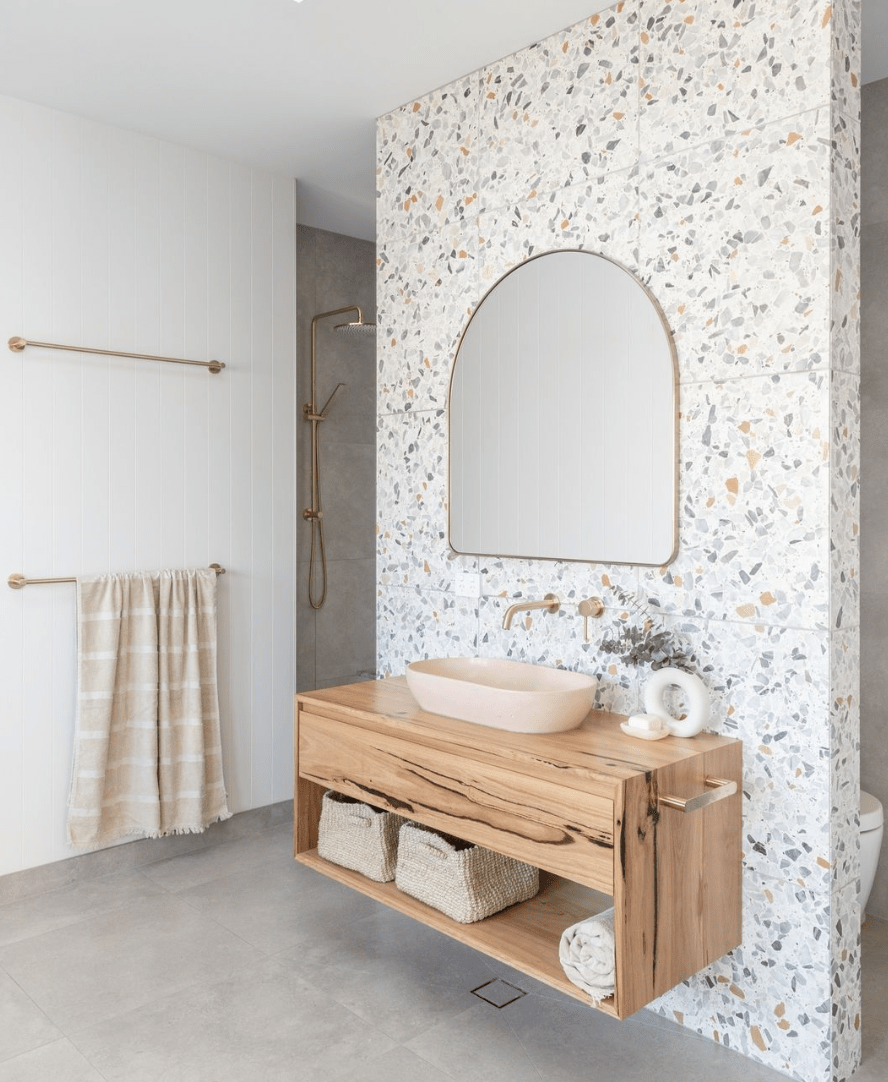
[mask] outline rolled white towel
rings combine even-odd
[[[587,993],[596,1004],[615,992],[615,981],[614,909],[610,908],[573,925],[562,933],[559,950],[559,957],[565,973],[569,980]]]

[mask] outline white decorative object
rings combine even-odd
[[[661,716],[653,714],[640,714],[629,717],[627,722],[621,723],[620,727],[624,733],[637,738],[647,740],[658,740],[672,735],[664,720]]]
[[[710,703],[708,690],[702,680],[696,675],[675,668],[667,667],[654,671],[646,685],[644,695],[645,713],[658,715],[664,722],[672,735],[682,737],[693,737],[703,730],[708,722],[710,714]],[[688,701],[687,715],[684,720],[675,719],[669,712],[665,704],[664,693],[669,686],[678,686],[684,693]]]

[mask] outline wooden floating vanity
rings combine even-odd
[[[706,733],[692,739],[637,740],[620,731],[621,716],[593,710],[578,730],[548,735],[515,734],[420,711],[403,677],[306,692],[296,697],[294,855],[297,860],[590,1005],[589,998],[566,979],[558,959],[559,936],[568,926],[611,905],[615,907],[616,991],[599,1009],[623,1019],[741,943],[741,743]],[[542,869],[540,894],[476,924],[462,925],[397,890],[394,883],[381,884],[321,859],[316,851],[322,793],[330,788],[534,865]]]

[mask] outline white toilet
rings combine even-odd
[[[876,797],[865,791],[860,792],[860,868],[861,872],[860,895],[860,903],[861,921],[865,916],[865,910],[874,880],[882,842],[884,817],[882,804]]]

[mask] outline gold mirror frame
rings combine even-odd
[[[448,520],[447,537],[450,550],[459,555],[511,559],[542,560],[626,566],[666,567],[677,557],[679,543],[679,468],[680,438],[679,422],[680,412],[678,361],[672,330],[656,297],[646,285],[624,264],[602,253],[578,248],[563,248],[537,253],[513,267],[494,282],[480,298],[459,338],[451,366],[447,402],[448,448],[447,511]],[[456,369],[463,343],[479,311],[487,299],[506,279],[535,260],[564,253],[575,253],[599,258],[617,267],[626,274],[641,288],[655,310],[665,333],[670,353],[674,410],[673,450],[672,550],[667,560],[653,563],[634,561],[566,556],[549,556],[508,553],[474,552],[456,548],[452,543],[453,473],[452,411],[453,387]]]

